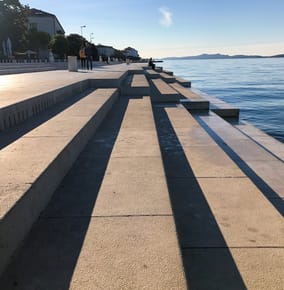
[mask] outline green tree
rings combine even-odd
[[[65,36],[61,34],[56,34],[51,40],[49,44],[49,49],[50,47],[52,51],[57,57],[61,58],[63,58],[67,55],[68,51],[68,42]]]
[[[7,40],[8,37],[12,40],[13,51],[20,50],[25,46],[26,37],[27,29],[27,24],[28,6],[24,6],[20,4],[19,0],[0,0],[0,41]]]
[[[82,35],[76,34],[71,34],[67,36],[68,46],[68,55],[78,56],[80,48],[81,48],[82,44],[86,42],[86,39],[81,36]]]
[[[51,38],[49,34],[45,32],[34,30],[36,29],[33,29],[28,32],[27,41],[27,46],[28,48],[36,51],[39,52],[40,49],[44,49],[42,50],[48,49],[48,46],[50,42]]]

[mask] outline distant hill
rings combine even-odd
[[[172,57],[162,58],[166,60],[167,59],[228,59],[245,58],[261,58],[264,56],[254,55],[233,55],[233,56],[221,54],[217,53],[219,54],[203,54],[195,56],[190,56],[176,57]],[[276,55],[275,57],[277,57]]]
[[[271,56],[276,58],[277,57],[284,57],[284,54],[280,54],[278,55]]]

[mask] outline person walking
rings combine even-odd
[[[81,65],[81,69],[85,69],[86,67],[86,59],[85,48],[84,44],[83,44],[80,49],[79,52],[79,56]]]
[[[90,45],[88,44],[87,44],[85,49],[86,61],[87,69],[90,70],[88,69],[92,70],[92,49]]]

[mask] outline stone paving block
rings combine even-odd
[[[111,158],[99,193],[93,215],[99,216],[122,215],[155,215],[172,214],[166,182],[161,161],[161,157],[134,157],[132,158]]]
[[[283,162],[279,160],[270,161],[262,162],[264,161],[252,160],[254,161],[249,161],[248,160],[247,165],[254,170],[257,174],[259,178],[260,178],[273,189],[277,196],[284,198],[284,167]],[[273,197],[276,195],[270,195],[269,196]]]
[[[234,177],[245,177],[246,175],[239,168],[218,145],[207,146],[197,146],[183,147],[186,156],[189,163],[189,165],[194,173],[195,177],[227,177],[225,178]]]
[[[143,157],[141,156],[147,157],[160,156],[160,152],[159,145],[157,138],[156,132],[152,130],[148,131],[144,130],[143,131],[131,130],[126,130],[118,136],[117,142],[119,142],[119,146],[115,146],[112,153],[112,157],[125,157],[138,156]]]

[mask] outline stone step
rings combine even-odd
[[[124,87],[122,87],[121,91],[121,95],[128,96],[139,96],[150,95],[150,86],[144,74],[132,74],[134,75],[129,75],[125,83]]]
[[[97,89],[48,121],[23,136],[0,151],[0,172],[1,176],[0,185],[0,252],[1,259],[0,266],[0,274],[9,261],[11,256],[25,237],[38,217],[40,213],[46,206],[55,189],[58,185],[90,138],[94,133],[102,121],[104,117],[118,97],[118,89]]]
[[[272,152],[272,154],[283,161],[284,161],[284,143],[281,142],[277,140],[263,131],[257,128],[251,124],[245,121],[242,121],[237,124],[233,126],[243,133],[248,137],[253,140],[260,145],[264,147],[268,151]]]
[[[175,89],[182,97],[180,100],[180,102],[186,109],[191,110],[204,110],[208,111],[209,109],[209,101],[205,99],[201,96],[193,92],[188,88],[182,86],[182,85],[178,83],[175,83],[171,84],[171,87]]]
[[[185,87],[191,87],[191,81],[186,80],[180,77],[174,77],[176,78],[176,82],[177,82],[181,85]]]
[[[216,117],[197,115],[199,122],[184,108],[166,108],[166,112],[181,148],[177,146],[163,156],[171,194],[173,207],[185,265],[185,270],[189,277],[193,288],[211,289],[214,282],[214,289],[280,289],[283,284],[283,270],[276,270],[284,260],[283,217],[267,199],[265,195],[242,169],[239,163],[231,159],[220,143],[216,142],[213,132],[210,136],[203,127],[210,126],[217,133],[224,136],[221,144],[243,151],[242,162],[251,155],[251,159],[264,157],[261,163],[269,164],[271,172],[277,172],[276,168],[271,162],[271,157],[265,157],[260,146],[252,148],[244,139],[231,128],[226,129],[230,125],[224,125],[224,120],[217,116]],[[171,164],[171,170],[167,170],[167,164]],[[258,265],[257,270],[254,265]]]
[[[145,70],[145,74],[148,79],[155,79],[160,78],[160,74],[154,70],[150,69],[146,69],[148,70]]]
[[[28,119],[67,99],[74,97],[90,88],[119,88],[127,75],[126,71],[118,72],[107,72],[103,74],[89,73],[71,73],[67,71],[55,71],[50,74],[49,72],[29,73],[18,75],[10,75],[0,76],[0,82],[3,86],[0,86],[0,131],[3,131],[22,123]],[[28,82],[29,87],[22,90]],[[35,86],[31,85],[34,83],[38,84]]]
[[[193,91],[197,94],[199,94],[210,102],[210,110],[214,112],[221,117],[226,118],[233,118],[238,119],[240,110],[232,105],[223,101],[222,100],[204,93],[196,89],[193,89]]]
[[[7,290],[16,279],[19,289],[29,289],[36,284],[43,288],[102,289],[187,289],[183,269],[167,187],[150,99],[148,98],[130,100],[111,154],[105,170],[102,174],[103,178],[102,183],[98,186],[98,198],[91,196],[96,193],[91,185],[96,178],[97,169],[90,173],[85,181],[88,185],[86,190],[84,182],[78,181],[78,195],[71,205],[62,196],[54,201],[45,212],[22,250],[1,281]],[[95,162],[93,157],[89,156],[92,160],[87,163]],[[42,265],[39,272],[36,265]],[[61,191],[69,191],[65,186]],[[62,195],[69,198],[67,192]],[[121,97],[120,102],[127,99]],[[71,206],[72,214],[68,214]],[[82,207],[82,200],[86,201]],[[64,269],[63,273],[57,269]],[[76,184],[71,175],[72,182]],[[112,128],[112,123],[107,125]]]
[[[220,140],[220,143],[225,143],[229,149],[228,152],[236,162],[263,192],[266,197],[275,208],[277,210],[284,216],[284,181],[284,163],[282,158],[284,150],[283,144],[272,138],[263,138],[264,136],[259,140],[259,136],[254,138],[231,125],[215,114],[213,113],[208,116],[200,116],[200,118],[214,133]],[[252,133],[253,128],[246,128]]]
[[[162,73],[164,72],[160,73],[160,76],[162,79],[163,80],[167,83],[174,83],[176,81],[175,77],[166,73]]]
[[[151,81],[152,85],[151,96],[153,102],[179,102],[181,95],[175,90],[168,84],[161,79],[152,79]]]

